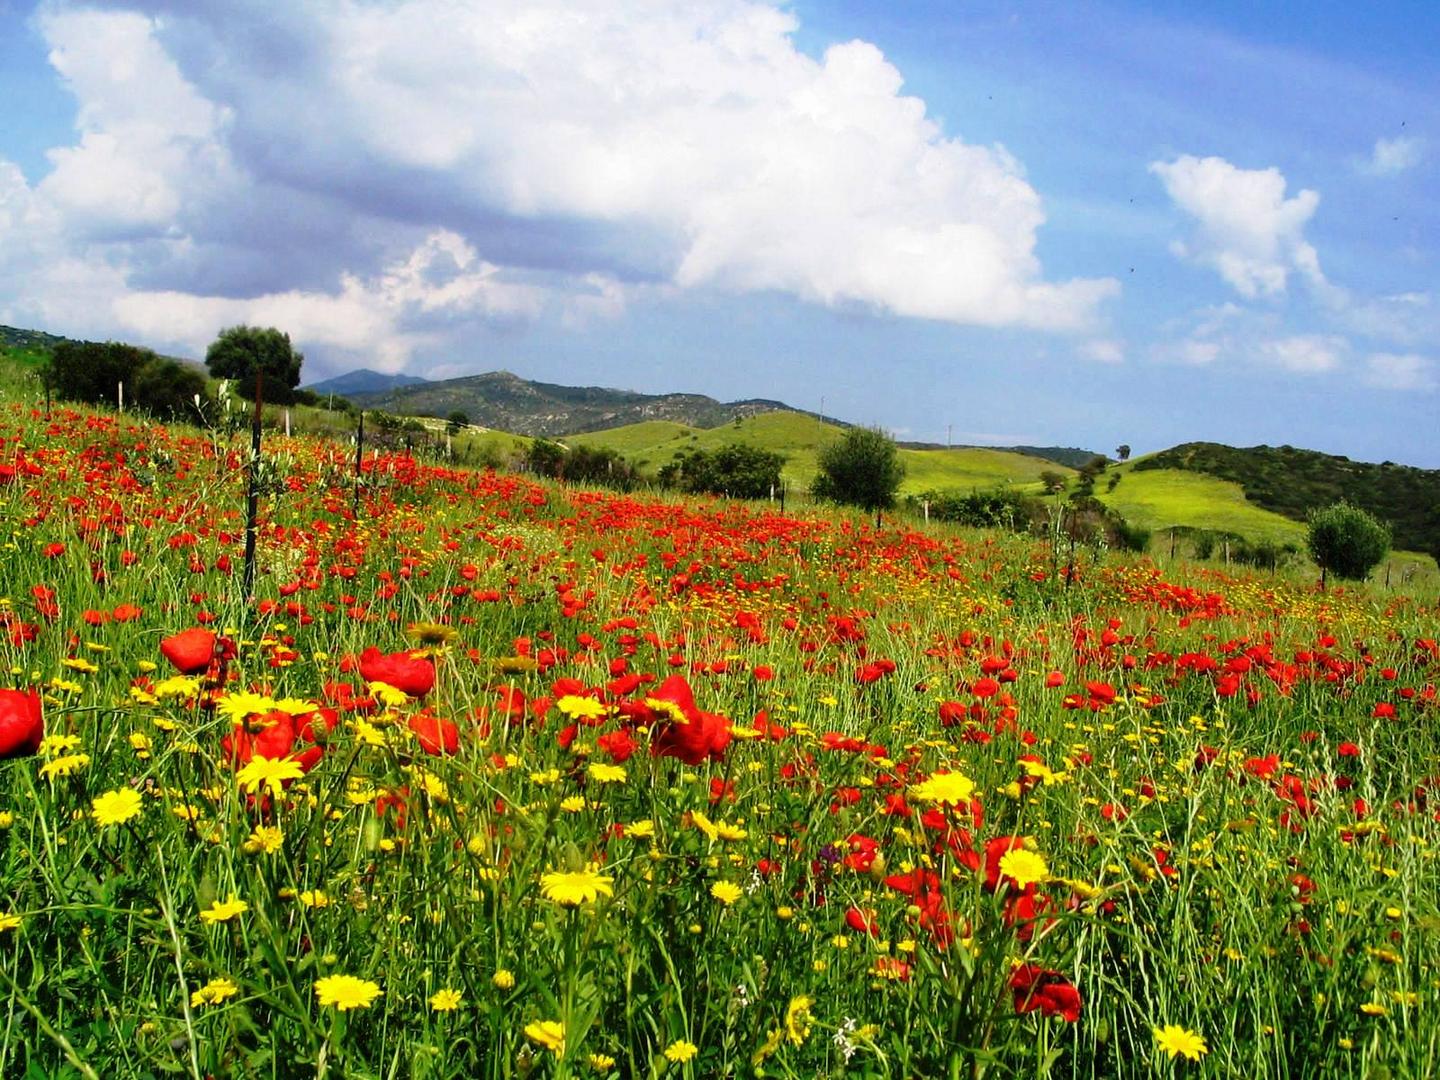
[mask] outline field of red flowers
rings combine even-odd
[[[10,678],[0,696],[0,1076],[295,1076],[1431,1076],[1440,1060],[1440,824],[1440,612],[1420,600],[1086,555],[1068,575],[1046,546],[1021,538],[869,526],[841,516],[798,519],[735,504],[670,502],[582,491],[383,456],[368,458],[357,488],[344,447],[294,439],[266,446],[254,597],[242,589],[247,448],[237,439],[98,414],[0,412],[0,641]]]

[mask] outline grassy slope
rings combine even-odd
[[[797,413],[771,412],[713,429],[697,429],[666,421],[653,421],[564,438],[566,444],[612,448],[649,470],[657,468],[685,449],[715,449],[730,443],[742,443],[782,453],[788,458],[783,474],[791,485],[807,486],[816,473],[816,456],[820,447],[843,434],[843,429]],[[1036,484],[1042,471],[1070,472],[1055,463],[1011,452],[978,448],[946,450],[900,450],[907,471],[902,493],[918,493],[926,490],[988,488],[1007,483]]]
[[[1134,524],[1157,532],[1174,526],[1232,532],[1248,538],[1297,543],[1304,542],[1305,525],[1256,506],[1246,500],[1243,489],[1237,484],[1196,473],[1169,469],[1134,471],[1128,466],[1111,466],[1096,484],[1096,496]],[[1122,476],[1114,491],[1107,491],[1107,477],[1112,474]]]
[[[1212,443],[1187,443],[1150,456],[1136,468],[1186,469],[1240,484],[1253,504],[1302,522],[1310,511],[1343,499],[1374,514],[1392,526],[1397,546],[1434,551],[1440,550],[1440,470],[1426,470],[1388,463],[1375,464],[1288,446],[1236,448]]]
[[[1152,551],[1162,550],[1167,541],[1163,535],[1171,526],[1233,533],[1250,540],[1266,540],[1281,544],[1294,544],[1304,553],[1307,529],[1304,524],[1248,502],[1240,485],[1203,474],[1173,469],[1132,470],[1133,463],[1111,467],[1096,485],[1096,497],[1122,514],[1130,523],[1153,531]],[[1436,561],[1423,553],[1396,549],[1373,575],[1377,581],[1385,578],[1388,572],[1399,581],[1417,573],[1427,576],[1437,568]],[[1106,491],[1106,477],[1114,472],[1123,478],[1113,491]]]

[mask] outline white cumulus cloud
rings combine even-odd
[[[1093,339],[1082,344],[1079,351],[1084,357],[1095,362],[1110,365],[1117,365],[1123,363],[1125,359],[1125,348],[1122,342],[1111,339]]]
[[[1197,222],[1193,239],[1175,246],[1176,253],[1214,268],[1241,296],[1251,299],[1284,295],[1291,271],[1299,273],[1325,295],[1334,290],[1324,278],[1315,249],[1304,238],[1303,231],[1321,200],[1315,191],[1306,189],[1286,198],[1286,179],[1276,167],[1254,170],[1239,168],[1222,158],[1183,155],[1171,162],[1153,162],[1148,169],[1159,178],[1174,203]]]
[[[176,290],[127,292],[116,299],[112,310],[121,325],[148,340],[173,344],[199,354],[223,327],[240,323],[284,327],[297,341],[321,346],[384,370],[399,370],[417,347],[432,340],[447,317],[471,315],[492,319],[534,319],[545,304],[544,290],[508,279],[502,269],[479,258],[475,251],[454,233],[435,232],[406,257],[369,280],[346,274],[335,293],[293,290],[247,298],[200,296]]]
[[[1374,146],[1370,158],[1364,163],[1363,170],[1374,175],[1384,176],[1393,175],[1407,170],[1419,164],[1423,156],[1424,143],[1421,138],[1410,136],[1400,136],[1393,138],[1378,138]]]
[[[1267,361],[1288,371],[1305,375],[1320,374],[1336,370],[1341,367],[1348,345],[1345,339],[1336,335],[1306,334],[1275,339],[1260,343],[1258,349],[1261,356]]]
[[[484,5],[405,0],[379,5],[276,5],[132,0],[97,9],[55,0],[37,18],[55,68],[78,104],[75,142],[50,151],[51,172],[31,187],[17,173],[0,175],[0,221],[11,256],[0,252],[0,310],[53,316],[72,309],[88,331],[98,322],[188,343],[239,317],[283,319],[298,342],[377,351],[398,364],[449,318],[498,322],[550,318],[572,327],[619,315],[636,289],[671,300],[689,290],[782,292],[816,304],[976,325],[1077,333],[1102,327],[1101,304],[1120,290],[1113,278],[1047,279],[1035,251],[1045,209],[1020,164],[1003,147],[974,145],[942,129],[876,46],[851,40],[812,57],[795,46],[796,17],[770,4],[732,0],[494,0]],[[79,261],[85,295],[54,296],[47,278],[21,275],[19,251],[40,251],[50,266]]]
[[[1365,359],[1365,381],[1378,388],[1405,391],[1429,391],[1437,388],[1434,366],[1428,358],[1415,354],[1372,353]]]

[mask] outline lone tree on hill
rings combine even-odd
[[[1363,580],[1384,559],[1391,546],[1391,528],[1363,510],[1342,501],[1310,513],[1307,543],[1312,557],[1322,572],[1321,585],[1323,589],[1329,572],[1348,580]]]
[[[818,455],[819,472],[811,487],[812,494],[818,498],[875,512],[878,518],[881,511],[892,506],[905,471],[895,442],[881,430],[869,428],[849,428],[841,439],[824,447]]]
[[[289,404],[295,400],[294,390],[299,384],[303,355],[292,347],[289,335],[274,328],[263,328],[240,325],[223,330],[206,352],[206,365],[213,377],[235,381],[236,393],[253,401],[257,374],[262,378],[262,398],[268,403]]]

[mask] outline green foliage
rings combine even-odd
[[[91,342],[65,341],[54,347],[48,376],[52,390],[58,398],[91,404],[116,404],[118,387],[123,384],[134,399],[133,384],[135,374],[144,366],[160,358],[152,350],[115,342],[97,343]]]
[[[1309,512],[1341,500],[1366,511],[1391,526],[1396,547],[1440,555],[1440,470],[1426,470],[1387,462],[1374,464],[1287,446],[1275,447],[1263,446],[1241,449],[1210,443],[1187,443],[1136,462],[1133,469],[1184,469],[1207,474],[1242,485],[1247,499],[1256,505],[1298,521],[1305,521]]]
[[[562,465],[560,478],[573,483],[607,487],[622,491],[632,490],[638,480],[634,470],[616,451],[601,448],[578,446],[567,450]]]
[[[582,445],[569,448],[550,440],[535,440],[526,451],[525,466],[539,476],[581,484],[609,487],[617,490],[628,491],[634,487],[638,479],[635,469],[615,451],[607,448]]]
[[[470,420],[468,414],[462,410],[453,410],[447,418],[446,429],[448,435],[454,436],[470,424]]]
[[[135,400],[140,407],[162,419],[196,423],[203,422],[208,409],[209,395],[205,377],[200,371],[155,355],[134,373],[132,384]]]
[[[114,406],[118,400],[118,388],[123,384],[126,406],[143,410],[161,419],[194,422],[202,420],[208,406],[209,396],[205,378],[199,371],[141,347],[113,342],[99,343],[64,340],[55,345],[41,374],[58,398],[90,404]],[[196,395],[200,396],[200,406],[195,405]]]
[[[529,470],[540,476],[554,479],[561,475],[567,453],[566,448],[560,444],[545,439],[537,439],[530,445],[524,462]]]
[[[780,486],[785,457],[779,453],[744,444],[730,444],[711,451],[691,448],[658,471],[661,484],[689,493],[722,495],[734,498],[765,499]]]
[[[930,491],[918,496],[907,496],[907,503],[918,510],[921,504],[928,502],[930,519],[977,528],[997,528],[1017,532],[1027,532],[1045,520],[1047,510],[1043,500],[1009,489],[1002,488],[988,491],[955,492]]]
[[[1039,478],[1041,485],[1046,493],[1056,493],[1064,489],[1066,482],[1066,478],[1064,474],[1054,470],[1045,470],[1040,473]]]
[[[849,428],[840,439],[822,448],[817,461],[819,472],[811,487],[812,494],[817,498],[870,511],[885,509],[893,505],[896,493],[904,476],[904,467],[899,458],[896,443],[878,428]]]
[[[303,355],[293,348],[288,334],[274,328],[263,328],[242,325],[224,329],[206,352],[206,364],[213,377],[234,380],[236,391],[240,396],[253,400],[257,373],[262,378],[262,394],[265,401],[278,404],[292,403],[295,399],[295,389],[299,384]]]
[[[1391,546],[1391,531],[1386,525],[1364,510],[1341,501],[1310,514],[1307,544],[1312,557],[1323,573],[1349,580],[1363,580],[1384,558]]]
[[[1150,530],[1130,523],[1112,510],[1107,513],[1107,537],[1111,545],[1121,550],[1137,553],[1142,553],[1147,549],[1151,538]]]

